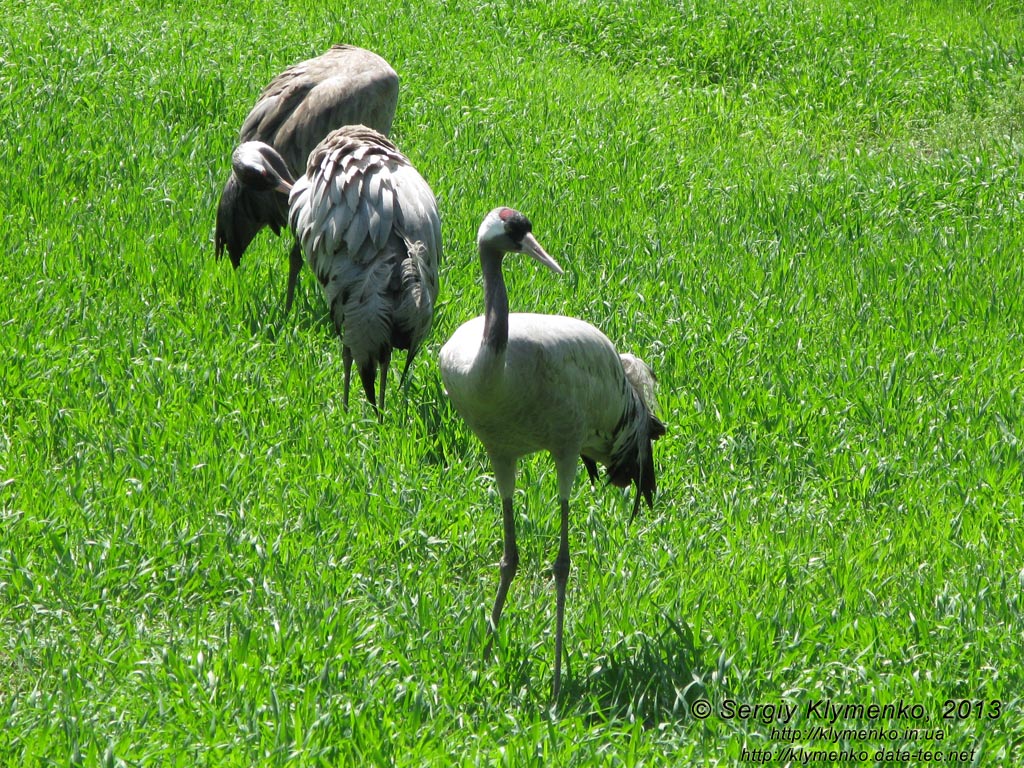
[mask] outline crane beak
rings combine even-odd
[[[560,266],[545,250],[536,239],[532,233],[527,232],[522,241],[522,251],[550,269],[557,274],[563,274],[564,270]]]

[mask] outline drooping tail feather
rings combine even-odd
[[[666,427],[655,414],[657,406],[655,398],[655,378],[651,369],[640,358],[623,353],[620,357],[630,390],[629,404],[624,412],[619,428],[611,464],[607,467],[610,483],[622,487],[634,484],[637,490],[632,515],[636,517],[642,497],[649,507],[653,507],[653,496],[656,489],[656,478],[653,460],[652,443],[666,433]]]
[[[409,369],[432,325],[433,307],[437,292],[436,285],[431,285],[432,275],[437,273],[428,271],[425,262],[427,250],[424,241],[407,241],[405,243],[407,256],[400,265],[399,288],[396,294],[399,300],[394,310],[394,327],[392,343],[398,348],[407,348],[408,352],[401,376],[401,386],[405,387]]]

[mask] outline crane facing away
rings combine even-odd
[[[344,404],[348,405],[351,365],[354,360],[369,402],[380,416],[384,403],[388,369],[393,348],[408,350],[402,380],[431,328],[438,287],[438,268],[442,250],[440,220],[435,197],[425,180],[390,140],[371,128],[361,125],[341,127],[327,135],[310,155],[306,172],[296,182],[290,175],[284,159],[271,146],[257,142],[243,143],[233,153],[233,174],[245,188],[290,194],[288,222],[321,286],[342,344],[345,373]],[[374,392],[377,368],[381,371],[379,401]]]
[[[512,504],[518,458],[544,449],[552,455],[556,466],[561,516],[559,548],[553,567],[556,590],[556,620],[553,698],[557,703],[561,676],[565,595],[570,566],[568,535],[569,499],[580,456],[593,480],[599,463],[605,466],[611,483],[620,487],[637,486],[633,515],[638,511],[641,495],[650,507],[656,485],[651,443],[665,433],[666,427],[653,413],[654,378],[649,368],[632,355],[619,355],[610,340],[594,326],[569,316],[510,313],[501,264],[506,253],[525,253],[559,274],[563,270],[535,239],[530,221],[518,211],[505,207],[491,210],[478,230],[478,250],[483,273],[484,314],[461,325],[439,352],[443,384],[454,407],[481,441],[491,461],[502,503],[504,551],[499,565],[500,581],[490,621],[493,639],[519,561]]]
[[[397,105],[399,77],[389,63],[375,53],[349,45],[335,45],[322,55],[293,65],[272,80],[263,91],[241,126],[239,142],[258,141],[270,145],[281,155],[292,179],[305,172],[309,154],[331,130],[345,125],[364,124],[387,136],[390,131]],[[287,222],[288,202],[286,194],[273,190],[259,190],[239,184],[233,173],[224,186],[218,208],[215,235],[215,251],[218,259],[226,250],[234,267],[238,268],[243,255],[252,240],[263,227],[268,226],[278,235]],[[285,312],[290,311],[303,258],[299,242],[294,242],[291,250]]]

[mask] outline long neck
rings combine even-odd
[[[480,256],[483,275],[485,314],[483,338],[483,344],[497,354],[503,353],[508,343],[509,325],[509,309],[507,292],[502,272],[502,262],[503,254],[499,251],[480,245]]]

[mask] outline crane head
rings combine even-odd
[[[558,274],[563,274],[563,269],[543,248],[532,233],[532,224],[525,215],[514,209],[507,207],[499,207],[492,210],[484,219],[478,231],[478,246],[502,253],[525,253]]]
[[[275,191],[287,194],[292,188],[292,178],[280,154],[267,144],[255,141],[241,143],[232,153],[232,168],[235,175],[244,186],[259,191]]]

